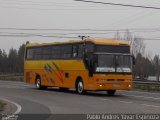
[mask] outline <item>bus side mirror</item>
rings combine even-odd
[[[134,66],[136,62],[135,63],[135,58],[133,54],[132,58],[133,64]]]

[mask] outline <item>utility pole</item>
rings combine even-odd
[[[86,50],[86,38],[89,38],[89,36],[83,36],[79,35],[78,37],[82,39],[83,42],[84,40],[84,45],[83,43],[84,49],[84,54]]]
[[[79,35],[78,37],[82,39],[82,40],[86,40],[84,39],[89,38],[89,36],[83,36]]]
[[[86,51],[86,38],[89,38],[89,36],[80,36],[79,34],[78,38],[79,36],[82,40],[83,42],[84,40],[83,45],[83,58],[86,64],[88,60],[88,59]]]

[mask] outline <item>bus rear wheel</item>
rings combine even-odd
[[[37,76],[35,84],[37,89],[44,90],[42,89],[47,89],[47,87],[46,86],[42,86],[41,83],[41,79],[38,77]]]
[[[82,80],[78,80],[76,86],[76,91],[77,93],[82,95],[86,93],[86,91],[84,89],[84,84]]]
[[[115,94],[116,90],[107,90],[108,95],[112,96],[113,95]]]

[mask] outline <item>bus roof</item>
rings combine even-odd
[[[108,38],[90,38],[86,39],[86,42],[90,42],[98,45],[129,45],[128,42],[120,40],[116,40]],[[31,43],[27,44],[27,47],[41,46],[54,45],[68,44],[77,43],[81,43],[84,41],[80,40],[68,40],[70,41],[58,42],[44,43]]]

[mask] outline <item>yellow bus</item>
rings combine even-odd
[[[63,42],[44,43],[40,44],[36,43],[30,43],[26,45],[24,67],[24,77],[26,83],[35,84],[38,89],[45,89],[48,87],[58,87],[62,90],[66,90],[75,88],[78,94],[83,94],[87,91],[107,91],[108,95],[113,95],[118,90],[130,90],[132,86],[132,68],[133,58],[130,52],[130,47],[128,43],[124,41],[115,40],[111,39],[103,38],[88,38],[84,40],[78,40]]]

